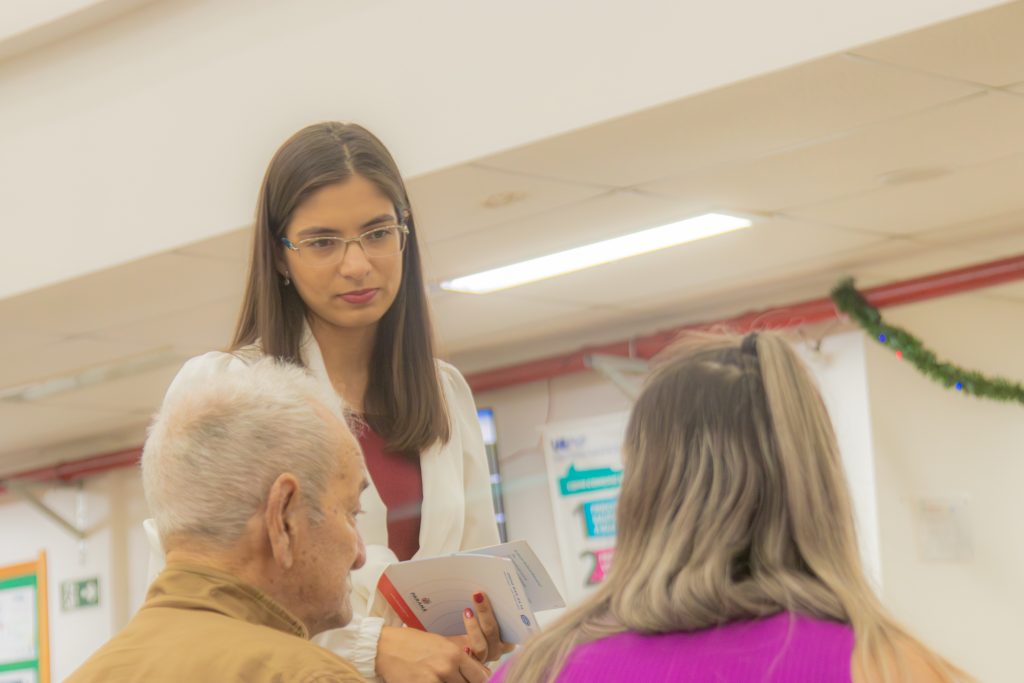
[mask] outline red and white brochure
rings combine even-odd
[[[447,556],[391,564],[382,575],[378,585],[379,591],[407,626],[443,635],[460,635],[466,633],[462,613],[467,607],[475,608],[472,597],[475,592],[485,592],[489,598],[501,631],[502,641],[514,644],[522,643],[539,630],[534,612],[566,606],[550,576],[526,541],[515,541]]]

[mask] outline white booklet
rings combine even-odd
[[[446,556],[402,562],[390,565],[383,573],[378,584],[378,590],[407,626],[447,636],[465,634],[463,612],[467,607],[476,608],[471,596],[477,592],[487,593],[505,643],[520,644],[539,630],[534,612],[566,606],[564,601],[544,567],[526,541],[521,540]]]

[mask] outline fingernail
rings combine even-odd
[[[481,604],[482,604],[484,600],[484,596],[482,592],[477,592],[473,594],[473,599],[476,603]]]
[[[470,647],[465,647],[464,650],[466,654],[472,656],[472,651]]]
[[[464,617],[467,619],[472,619],[474,615],[472,609],[467,607],[464,611]]]

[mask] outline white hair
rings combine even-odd
[[[324,519],[320,503],[328,481],[340,465],[336,444],[325,421],[330,413],[345,425],[341,399],[300,367],[266,357],[239,369],[226,370],[187,383],[167,398],[151,424],[141,459],[144,492],[162,541],[173,535],[198,536],[210,541],[231,542],[241,537],[249,519],[263,507],[272,483],[284,472],[295,474],[315,524]]]

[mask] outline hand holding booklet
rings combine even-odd
[[[539,630],[534,612],[566,606],[564,601],[547,572],[525,540],[507,543],[446,556],[402,562],[391,565],[385,570],[378,584],[379,591],[407,626],[443,635],[463,635],[465,631],[462,614],[465,608],[473,606],[472,595],[477,592],[487,593],[500,629],[502,642],[520,644]]]

